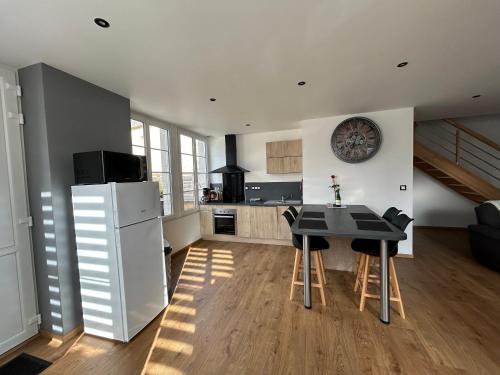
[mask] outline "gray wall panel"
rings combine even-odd
[[[62,328],[63,332],[57,332],[57,324],[43,327],[56,333],[67,333],[82,322],[77,263],[72,214],[70,187],[74,182],[72,159],[73,153],[103,149],[111,151],[131,152],[130,125],[130,100],[44,64],[38,64],[20,70],[21,85],[23,86],[23,109],[26,118],[25,133],[28,138],[36,133],[44,133],[47,142],[36,146],[48,155],[48,167],[44,166],[42,171],[50,172],[50,189],[53,208],[57,271],[59,282],[58,298],[61,302]],[[43,111],[32,112],[31,106],[25,106],[25,102],[36,101],[40,94],[26,90],[26,85],[33,85],[33,79],[43,86]],[[46,304],[39,303],[43,316],[52,316],[54,306],[50,305],[47,311]],[[31,206],[41,204],[36,192],[30,195]],[[36,173],[30,176],[28,160],[28,188],[36,177]],[[35,248],[40,247],[40,242],[45,237],[34,236]],[[36,130],[41,117],[45,118],[45,128]],[[42,73],[35,76],[27,73],[33,70]],[[27,147],[26,152],[30,157],[34,152]],[[47,299],[41,290],[38,298]],[[35,222],[36,226],[40,227],[40,222]]]

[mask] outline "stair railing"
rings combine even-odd
[[[449,159],[454,160],[456,164],[469,170],[473,171],[477,171],[484,175],[494,186],[500,186],[500,145],[492,140],[477,132],[468,128],[452,119],[445,119],[425,126],[421,123],[415,123],[415,139],[430,147]]]

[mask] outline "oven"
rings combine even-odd
[[[236,235],[237,209],[229,209],[217,208],[213,210],[213,216],[214,234]]]

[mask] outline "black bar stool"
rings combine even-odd
[[[323,261],[320,250],[325,250],[329,248],[329,243],[323,237],[317,236],[310,236],[310,245],[311,255],[314,262],[314,267],[317,283],[312,283],[311,286],[319,289],[321,298],[322,305],[326,305],[324,286],[326,283],[326,277],[323,264]],[[293,244],[296,249],[293,273],[290,294],[290,300],[292,300],[294,295],[295,286],[300,285],[304,286],[304,282],[299,280],[299,274],[302,268],[303,253],[302,236],[292,233],[292,240]],[[285,211],[282,215],[284,216],[291,227],[295,220],[294,216],[289,211]]]

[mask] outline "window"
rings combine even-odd
[[[203,194],[202,195],[203,188],[208,188],[207,152],[206,142],[202,141],[203,140],[196,139],[197,173],[198,197],[198,201],[200,201]]]
[[[144,125],[142,122],[131,119],[131,124],[132,149],[133,154],[138,155],[145,156],[145,146],[144,129]]]
[[[152,180],[159,182],[160,193],[163,203],[163,212],[164,216],[168,216],[172,214],[172,200],[171,177],[170,163],[169,146],[169,131],[165,129],[150,125],[149,128],[151,171]]]
[[[145,125],[143,122],[132,119],[131,122],[132,152],[136,155],[146,155],[147,150],[148,167],[149,179],[159,183],[160,195],[163,205],[163,215],[166,216],[172,215],[172,195],[171,180],[169,130],[151,125]],[[149,132],[148,137],[145,137],[147,128]]]
[[[179,137],[180,145],[182,185],[183,210],[188,211],[197,207],[197,204],[202,195],[202,189],[208,186],[206,142],[181,133]]]

